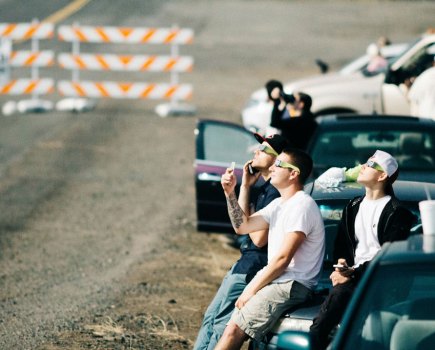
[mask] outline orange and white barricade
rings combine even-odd
[[[22,112],[43,111],[51,110],[53,106],[52,102],[40,99],[40,96],[52,93],[54,90],[54,82],[52,78],[39,78],[39,68],[54,65],[54,52],[46,50],[39,52],[39,40],[52,38],[54,33],[54,26],[50,23],[41,23],[34,21],[31,23],[0,23],[0,71],[3,71],[3,79],[0,79],[0,94],[17,95],[24,95],[29,94],[32,96],[30,100],[12,101],[7,102],[3,107],[3,114],[11,114],[16,111]],[[31,78],[11,79],[11,67],[18,67],[29,68],[31,71]],[[12,51],[13,40],[31,40],[31,51]]]
[[[192,29],[168,28],[136,28],[114,27],[98,27],[74,25],[72,26],[59,26],[58,31],[58,36],[60,40],[72,42],[72,53],[60,53],[57,58],[59,66],[72,71],[72,81],[59,81],[57,85],[60,94],[75,99],[89,98],[94,99],[105,98],[128,99],[166,99],[170,101],[169,105],[157,106],[155,111],[160,115],[194,113],[194,108],[186,104],[179,103],[192,98],[192,85],[179,83],[179,73],[192,72],[194,60],[189,56],[179,56],[177,46],[192,43],[193,39],[193,33]],[[172,47],[170,55],[148,55],[104,54],[80,53],[80,43],[129,44],[168,44]],[[103,81],[99,82],[82,80],[79,73],[86,70],[99,71],[117,71],[149,73],[154,72],[165,72],[170,73],[170,82],[165,83]],[[60,101],[59,105],[65,106],[69,105],[74,110],[74,103],[68,104]]]

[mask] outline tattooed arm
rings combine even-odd
[[[235,230],[237,231],[243,223],[246,216],[239,204],[238,201],[234,192],[233,192],[228,196],[226,197],[229,216],[232,224]]]
[[[249,232],[260,230],[269,228],[267,222],[259,215],[254,214],[249,216],[243,211],[238,202],[237,198],[235,194],[235,188],[237,180],[234,174],[232,169],[227,169],[226,173],[222,175],[221,183],[227,200],[227,204],[229,216],[234,229],[237,233],[241,234],[245,234]]]

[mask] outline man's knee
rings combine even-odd
[[[224,336],[231,337],[229,338],[245,339],[249,337],[245,334],[245,333],[237,324],[232,321],[230,321],[227,325],[224,332]]]

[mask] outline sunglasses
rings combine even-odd
[[[277,159],[274,164],[276,167],[283,168],[292,169],[296,171],[300,174],[300,169],[297,167],[291,164]]]
[[[384,169],[377,163],[372,160],[369,159],[366,163],[365,165],[368,167],[372,168],[379,171],[384,172]]]
[[[257,149],[259,151],[261,151],[267,154],[275,156],[278,156],[278,154],[275,150],[268,146],[263,144],[260,144]]]

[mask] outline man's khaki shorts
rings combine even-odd
[[[266,286],[259,291],[240,309],[235,309],[232,315],[231,320],[235,323],[249,336],[260,341],[263,337],[273,326],[282,314],[289,308],[304,302],[310,297],[312,293],[310,289],[295,281],[290,281],[281,283],[273,283]]]

